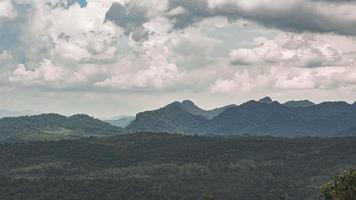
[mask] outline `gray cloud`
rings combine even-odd
[[[264,26],[292,32],[305,32],[328,33],[334,33],[342,35],[356,35],[356,17],[352,15],[356,7],[355,0],[343,0],[339,1],[333,0],[303,0],[305,1],[291,0],[286,2],[276,1],[268,3],[264,1],[249,2],[243,1],[233,1],[227,0],[223,1],[205,0],[169,0],[169,5],[166,11],[165,16],[172,21],[174,28],[179,29],[185,28],[198,22],[206,18],[218,16],[223,16],[232,19],[240,18],[248,20],[254,21]],[[107,19],[113,21],[118,25],[124,27],[129,32],[135,33],[138,28],[142,32],[142,24],[149,20],[145,14],[145,8],[141,8],[129,3],[126,7],[119,4],[114,4],[107,14]],[[170,11],[179,8],[185,11],[171,16]]]
[[[146,11],[142,9],[144,8],[134,7],[133,5],[129,4],[125,5],[125,6],[118,3],[114,3],[111,7],[106,14],[105,19],[113,22],[117,25],[123,28],[124,28],[125,34],[128,35],[132,34],[132,38],[136,41],[147,38],[149,36],[148,35],[147,31],[143,28],[143,24],[147,22],[149,20],[146,16]]]

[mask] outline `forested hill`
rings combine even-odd
[[[265,137],[251,137],[221,138],[162,134],[140,133],[112,137],[90,138],[70,141],[21,143],[0,145],[0,188],[1,198],[8,200],[70,200],[74,199],[97,200],[115,200],[119,199],[132,200],[200,200],[215,199],[234,200],[238,199],[255,200],[275,200],[279,199],[300,200],[314,200],[319,199],[318,187],[328,181],[330,177],[347,169],[356,167],[356,138],[306,138],[292,139]]]
[[[267,97],[257,101],[250,101],[241,105],[227,107],[211,118],[204,117],[197,108],[193,109],[197,112],[192,112],[193,108],[189,110],[184,107],[184,103],[175,102],[157,110],[150,111],[137,114],[136,119],[125,129],[129,132],[137,132],[148,131],[208,135],[263,135],[276,136],[295,137],[316,136],[320,137],[347,136],[356,136],[355,128],[356,122],[356,104],[352,105],[344,102],[328,102],[317,104],[307,101],[292,101],[282,104]]]
[[[75,115],[68,117],[56,114],[40,114],[42,115],[27,116],[6,118],[0,119],[0,141],[9,141],[7,142],[15,141],[44,140],[73,139],[83,137],[105,135],[113,135],[122,133],[122,129],[109,124],[86,115]]]

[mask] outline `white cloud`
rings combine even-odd
[[[222,77],[215,81],[211,86],[211,91],[214,92],[228,93],[246,90],[252,91],[256,89],[261,90],[281,90],[304,90],[321,89],[333,91],[336,88],[355,86],[356,70],[355,66],[356,60],[356,51],[355,47],[356,43],[353,37],[344,37],[332,35],[308,34],[282,33],[272,40],[261,38],[255,38],[255,46],[248,48],[235,49],[230,51],[229,56],[231,63],[239,66],[233,77]],[[342,41],[342,43],[348,45],[341,45],[336,41]]]
[[[292,67],[306,67],[308,68],[313,67],[336,66],[351,66],[356,61],[354,57],[356,52],[345,51],[332,43],[329,43],[329,35],[305,34],[295,34],[289,33],[287,34],[281,34],[272,40],[269,40],[261,38],[256,38],[256,46],[250,48],[234,49],[229,52],[231,63],[235,64],[246,65],[261,64],[265,65],[271,63],[277,63],[281,65]],[[349,37],[348,42],[355,45],[356,43],[352,37]]]
[[[11,2],[11,0],[0,0],[0,23],[3,20],[11,20],[17,17],[18,14],[16,9],[14,7]]]
[[[138,89],[138,90],[142,89],[147,90],[147,89],[152,90],[162,89],[165,87],[169,86],[171,82],[177,79],[179,75],[178,69],[176,65],[167,63],[165,66],[157,65],[152,65],[145,69],[138,71],[133,74],[127,74],[114,76],[103,81],[95,83],[96,86],[116,89],[127,90],[134,90]]]
[[[65,73],[64,69],[61,67],[55,65],[49,60],[44,59],[40,64],[39,67],[33,70],[27,69],[25,65],[21,64],[19,65],[10,78],[11,83],[12,82],[17,82],[31,84],[38,84],[42,85],[47,83],[56,82],[63,80]]]
[[[87,6],[83,9],[77,3],[69,7],[70,8],[59,7],[52,8],[46,1],[33,1],[34,8],[29,29],[28,41],[30,45],[39,47],[32,53],[36,55],[45,48],[47,48],[52,59],[56,57],[61,57],[65,59],[71,59],[77,61],[85,61],[92,60],[94,61],[111,59],[115,56],[116,50],[116,40],[118,28],[109,22],[104,23],[105,15],[111,4],[107,1],[97,1],[93,0],[88,2]],[[36,45],[31,44],[36,43]]]

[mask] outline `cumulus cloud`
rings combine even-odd
[[[0,0],[0,23],[3,20],[11,20],[17,17],[17,11],[12,4],[11,0]]]
[[[291,67],[304,67],[309,68],[331,66],[352,66],[355,61],[354,57],[355,53],[354,50],[351,52],[338,47],[331,43],[332,38],[336,39],[335,36],[306,34],[281,34],[272,40],[268,40],[264,38],[256,38],[255,45],[253,48],[234,49],[230,51],[229,56],[232,64],[248,65],[259,64],[278,63],[276,64]],[[356,44],[353,38],[348,38],[349,43],[354,45]]]
[[[38,84],[42,85],[43,84],[57,82],[63,79],[64,77],[65,72],[62,67],[60,67],[55,65],[49,60],[44,59],[40,64],[39,67],[33,70],[27,69],[26,65],[20,64],[10,77],[10,81],[31,84]]]
[[[104,22],[106,12],[110,6],[110,2],[104,1],[90,1],[84,10],[79,4],[74,4],[68,7],[54,6],[55,5],[69,5],[68,1],[60,0],[62,1],[51,1],[49,4],[45,1],[33,1],[32,5],[34,9],[31,16],[31,22],[29,25],[29,30],[26,38],[30,46],[35,42],[37,48],[32,48],[32,53],[34,56],[43,55],[43,50],[46,49],[44,56],[49,56],[53,58],[57,57],[61,57],[65,59],[71,59],[79,62],[107,60],[114,58],[116,51],[116,38],[118,29],[113,24]]]
[[[161,89],[169,86],[180,76],[180,72],[173,56],[173,52],[167,43],[170,39],[168,33],[171,28],[169,24],[165,23],[165,20],[161,18],[156,18],[142,25],[150,32],[150,39],[138,44],[133,44],[134,50],[124,55],[116,62],[112,64],[112,68],[110,70],[110,74],[108,78],[102,81],[96,82],[94,86],[126,90],[146,90]]]
[[[255,46],[248,48],[234,49],[230,51],[229,55],[231,64],[240,66],[232,77],[221,78],[215,81],[211,88],[211,92],[223,92],[223,93],[241,90],[266,89],[304,90],[315,89],[330,89],[354,85],[356,68],[355,67],[356,44],[354,38],[331,35],[283,33],[277,36],[272,40],[268,40],[264,38],[255,38]]]
[[[211,86],[210,90],[214,93],[229,93],[256,90],[284,90],[289,91],[294,90],[298,90],[302,91],[315,89],[330,90],[336,89],[342,87],[355,85],[355,77],[356,70],[348,67],[341,67],[311,68],[313,69],[299,68],[273,67],[268,70],[257,74],[247,70],[239,70],[234,74],[232,78],[222,79],[221,78],[215,81]]]
[[[161,89],[171,84],[174,80],[178,78],[179,72],[177,66],[173,64],[166,64],[162,66],[155,64],[150,66],[146,69],[140,70],[132,74],[126,74],[119,76],[115,76],[100,82],[95,83],[95,86],[108,88],[128,90],[143,89]]]

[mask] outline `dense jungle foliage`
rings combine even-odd
[[[292,139],[265,137],[241,137],[229,138],[190,136],[145,133],[98,138],[93,137],[77,140],[7,144],[0,145],[0,191],[2,199],[11,200],[71,200],[84,199],[88,200],[147,199],[177,200],[182,199],[202,200],[209,199],[234,200],[238,199],[259,200],[274,200],[278,199],[301,200],[318,199],[322,195],[319,188],[333,176],[342,173],[345,169],[356,168],[356,138],[296,138]]]

